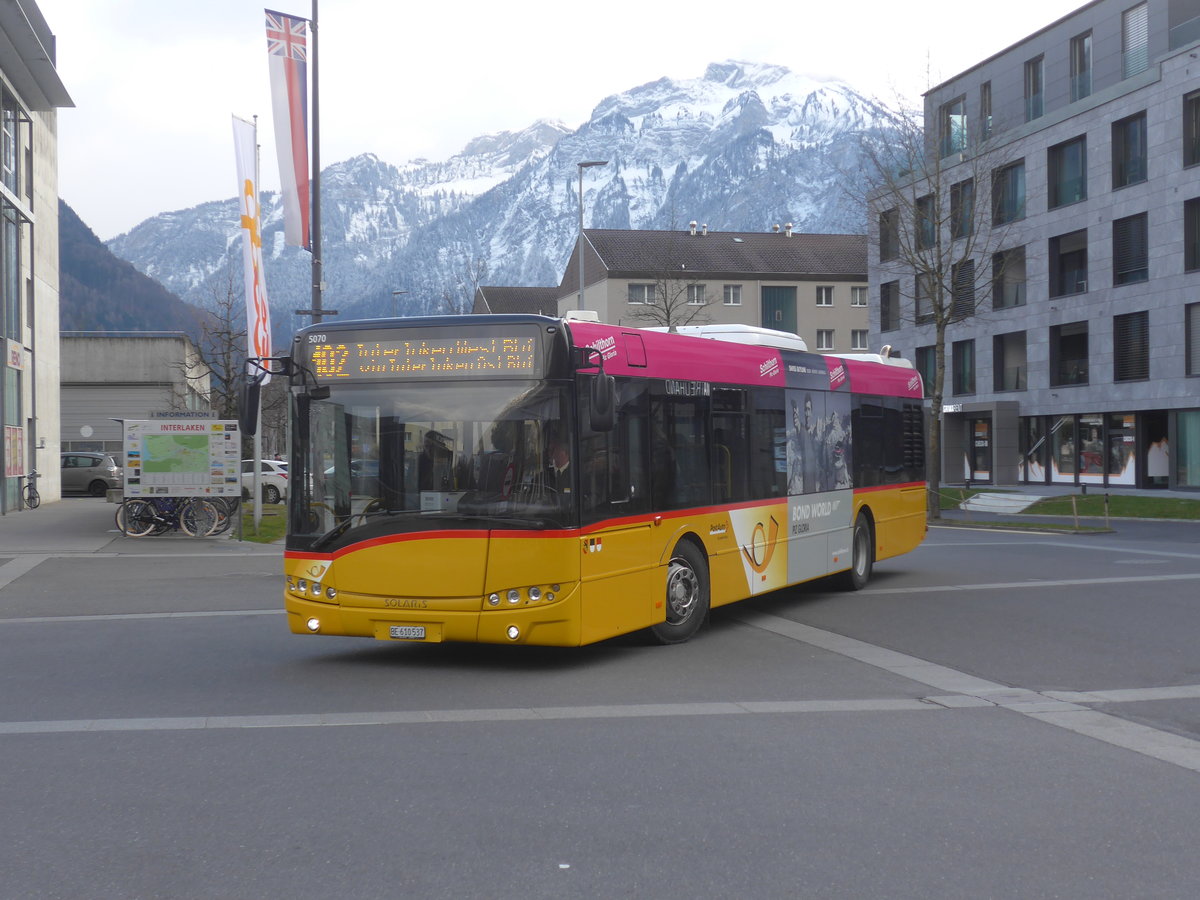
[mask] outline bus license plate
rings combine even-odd
[[[413,640],[424,640],[426,636],[425,626],[394,626],[389,626],[389,636],[394,639]]]

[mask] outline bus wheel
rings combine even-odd
[[[871,524],[866,513],[860,512],[855,523],[852,540],[852,560],[850,569],[841,575],[844,590],[856,591],[865,587],[869,580],[873,569],[874,544]]]
[[[658,642],[664,644],[673,644],[687,641],[700,629],[709,612],[709,573],[703,554],[691,543],[685,540],[678,544],[668,566],[666,594],[666,622],[651,627],[651,633]]]

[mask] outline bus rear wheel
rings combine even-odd
[[[842,586],[845,590],[854,591],[861,590],[869,581],[873,570],[874,552],[873,530],[868,516],[861,511],[856,519],[852,537],[851,568],[841,575]]]
[[[668,564],[666,592],[666,620],[650,629],[655,640],[663,644],[675,644],[687,641],[700,629],[708,615],[710,600],[708,567],[703,554],[690,542],[685,540],[678,544]]]

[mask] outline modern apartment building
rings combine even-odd
[[[59,496],[59,307],[57,137],[56,109],[74,105],[55,69],[55,39],[33,0],[0,1],[0,326],[5,362],[0,368],[0,417],[3,427],[4,468],[0,476],[0,515],[19,510],[22,476],[34,468],[47,476],[39,483],[45,501]]]
[[[988,275],[972,299],[974,313],[947,326],[943,409],[943,476],[946,481],[1200,488],[1200,0],[1095,0],[927,92],[924,105],[926,148],[945,166],[945,179],[956,187],[973,171],[974,227],[991,230],[979,258],[963,262]],[[920,284],[889,242],[889,228],[917,228],[882,206],[871,213],[870,281],[872,333],[916,361],[928,383],[932,378],[934,331],[920,307]],[[942,240],[959,240],[952,214]]]
[[[644,328],[662,324],[661,307],[672,306],[672,324],[685,324],[694,313],[692,324],[738,324],[764,327],[800,335],[811,352],[868,351],[867,241],[865,235],[797,233],[788,225],[766,232],[717,232],[694,224],[685,231],[587,229],[583,232],[585,285],[582,308],[598,312],[601,321]],[[575,246],[557,293],[559,314],[579,308],[579,247]]]

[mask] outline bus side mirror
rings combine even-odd
[[[257,429],[261,387],[261,381],[258,376],[246,375],[241,378],[238,388],[238,416],[239,426],[243,434],[250,436],[255,435]]]
[[[615,420],[615,378],[602,372],[592,379],[590,401],[590,428],[596,432],[605,432],[610,431],[614,428]]]

